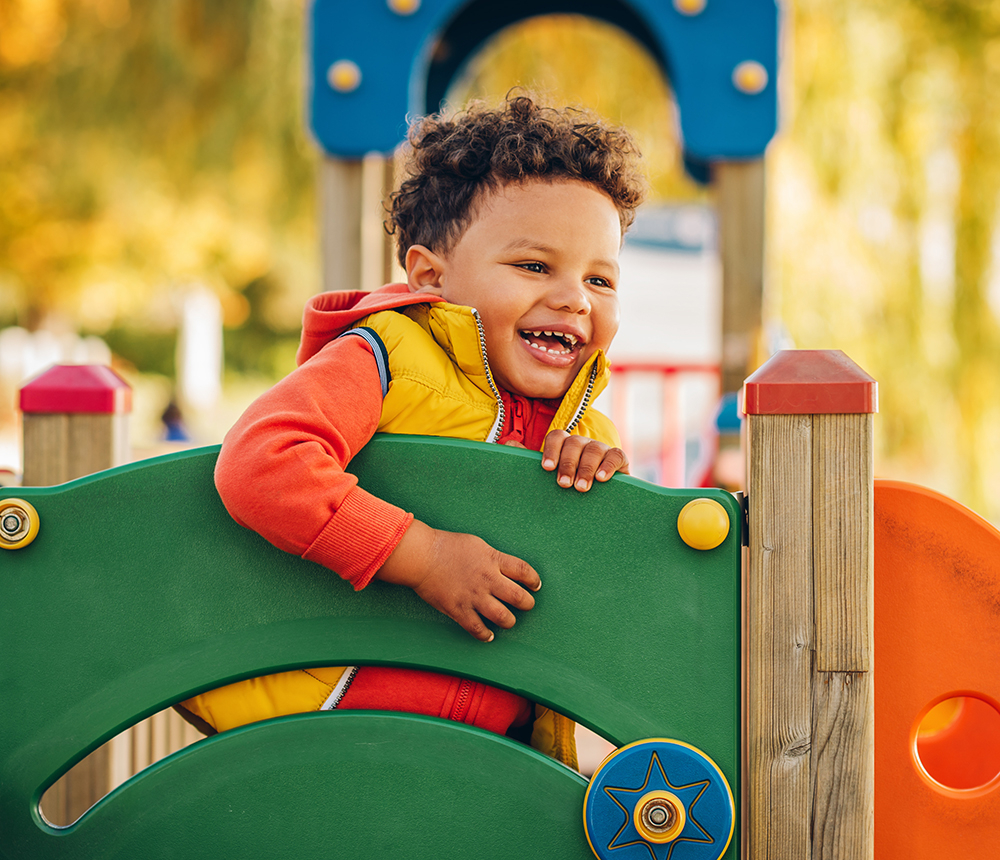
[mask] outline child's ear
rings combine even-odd
[[[435,295],[441,295],[443,287],[442,277],[446,266],[445,260],[425,246],[421,245],[413,245],[408,250],[405,258],[408,285],[411,292]]]

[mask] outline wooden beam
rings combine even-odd
[[[719,252],[722,265],[721,382],[723,394],[739,391],[746,376],[755,369],[758,358],[764,295],[765,195],[765,171],[763,158],[746,161],[715,162],[712,166],[712,179],[716,194],[719,223]]]
[[[362,288],[362,235],[363,161],[323,157],[320,171],[322,285],[324,290],[356,290]]]
[[[876,383],[841,353],[833,351],[783,351],[745,381],[744,401],[748,416],[748,454],[749,544],[746,577],[746,724],[747,740],[746,797],[747,857],[760,860],[871,860],[874,850],[873,545],[872,413],[876,408]]]

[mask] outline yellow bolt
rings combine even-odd
[[[733,72],[732,79],[737,89],[746,94],[755,95],[763,91],[768,84],[768,72],[759,62],[747,60],[737,65]]]
[[[674,7],[681,14],[689,16],[694,16],[703,12],[707,4],[707,0],[674,0]]]
[[[703,498],[691,501],[684,506],[678,516],[677,527],[680,536],[685,543],[695,549],[702,550],[710,550],[720,545],[726,538],[730,529],[729,515],[724,508],[717,500]]]
[[[334,63],[328,68],[327,78],[328,82],[333,89],[342,93],[352,92],[357,89],[361,82],[362,75],[359,66],[352,61],[344,59]]]
[[[29,503],[21,499],[11,498],[0,501],[0,548],[10,550],[20,549],[31,543],[37,534],[39,527],[39,517],[34,507]]]
[[[420,0],[387,0],[387,4],[390,9],[397,14],[407,16],[413,14],[420,9]]]
[[[686,813],[682,802],[672,793],[662,790],[655,790],[649,792],[639,799],[633,811],[633,822],[636,829],[645,841],[661,844],[674,840],[684,829],[686,822]]]

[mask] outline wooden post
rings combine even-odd
[[[321,231],[322,283],[324,291],[361,289],[362,277],[361,255],[362,241],[362,161],[323,157],[320,170]]]
[[[23,486],[47,486],[61,483],[126,462],[129,458],[127,432],[128,414],[131,410],[131,388],[108,367],[96,365],[56,365],[28,382],[20,391],[20,407],[23,417]]]
[[[321,217],[323,290],[373,290],[392,280],[394,252],[392,238],[385,233],[383,226],[385,217],[384,202],[394,187],[394,157],[372,154],[361,160],[347,160],[327,157],[322,161],[320,182],[322,206]]]
[[[127,421],[131,406],[131,387],[108,367],[95,365],[64,365],[51,368],[26,384],[20,391],[20,404],[23,420],[23,486],[53,486],[128,461]],[[109,790],[112,769],[120,770],[127,751],[110,749],[105,746],[90,755],[57,783],[46,795],[43,811],[50,822],[61,825],[72,823]]]
[[[874,843],[873,556],[872,414],[877,410],[877,384],[840,351],[781,351],[745,381],[744,409],[748,417],[749,562],[746,577],[746,716],[747,857],[758,860],[872,860]]]
[[[721,391],[723,395],[740,391],[745,377],[756,368],[762,319],[765,230],[765,175],[763,158],[746,161],[717,162],[712,165],[712,180],[716,192],[719,221],[719,245],[722,268],[722,324]]]

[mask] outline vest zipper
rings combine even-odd
[[[462,679],[460,685],[457,695],[448,719],[459,722],[463,722],[467,714],[470,703],[473,684],[470,680]]]
[[[480,316],[476,308],[471,309],[478,332],[479,341],[482,361],[489,386],[497,402],[498,409],[495,421],[485,441],[490,442],[496,442],[502,431],[505,417],[505,409],[502,398],[494,381],[488,360],[484,327]]]
[[[323,711],[336,709],[340,703],[354,679],[360,667],[356,666],[350,666],[345,669],[344,675],[338,681],[330,695],[320,708]]]
[[[524,410],[521,402],[516,395],[511,395],[511,426],[510,430],[511,438],[523,443],[525,438],[524,415]]]
[[[566,429],[565,427],[566,432],[571,432],[576,426],[582,418],[589,404],[596,381],[598,370],[598,365],[596,360],[592,366],[589,379],[583,397]]]

